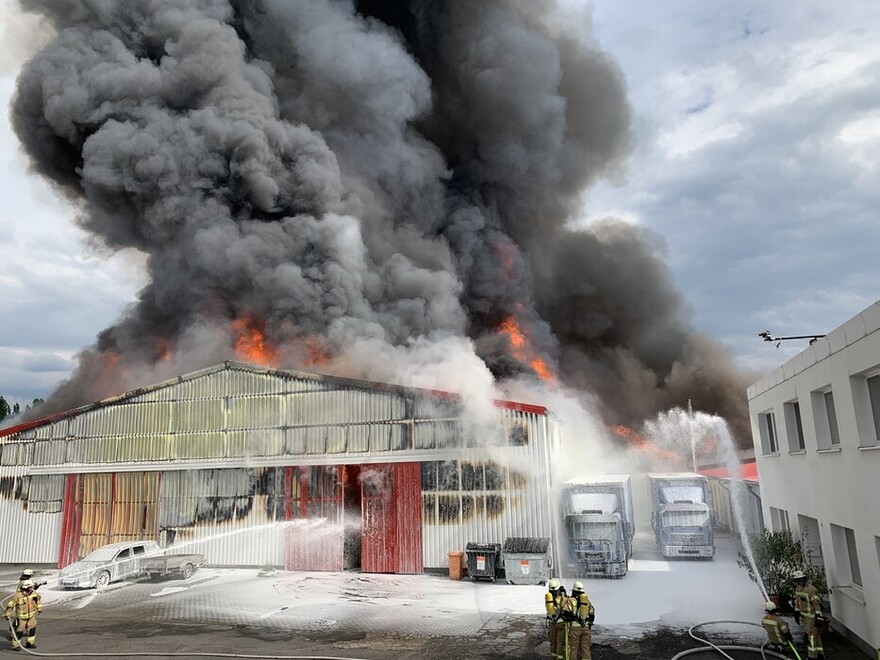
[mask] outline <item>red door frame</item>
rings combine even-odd
[[[77,561],[79,557],[80,540],[82,519],[81,503],[82,499],[81,492],[82,484],[77,474],[67,474],[65,480],[65,487],[62,508],[62,516],[61,539],[58,563],[58,567],[62,568]]]

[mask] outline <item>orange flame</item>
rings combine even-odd
[[[164,361],[170,359],[172,355],[172,343],[169,338],[160,336],[155,339],[155,353],[157,361]]]
[[[280,361],[279,353],[272,345],[267,342],[265,334],[265,322],[250,316],[246,316],[242,318],[233,320],[232,325],[233,330],[236,334],[234,349],[238,357],[249,362],[265,366],[277,366]]]
[[[308,336],[303,342],[306,353],[305,364],[308,366],[313,366],[325,364],[329,362],[332,356],[330,348],[322,338],[315,336]]]
[[[647,438],[626,426],[622,425],[615,425],[611,430],[619,437],[627,441],[628,447],[641,453],[649,457],[660,461],[666,464],[680,465],[684,462],[681,457],[675,453],[652,444]]]
[[[514,317],[510,316],[501,323],[500,331],[507,336],[513,356],[521,362],[528,364],[539,379],[550,382],[555,381],[555,375],[545,360],[536,356],[527,339]]]

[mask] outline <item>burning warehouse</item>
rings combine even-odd
[[[291,570],[339,570],[359,567],[364,572],[415,573],[447,566],[447,553],[475,540],[501,542],[508,536],[551,537],[549,458],[556,436],[554,422],[543,407],[496,400],[496,423],[480,432],[462,421],[462,400],[444,393],[226,362],[219,365],[0,432],[0,520],[5,530],[17,530],[0,538],[0,562],[36,562],[68,564],[105,543],[146,538],[203,553],[215,565],[282,566]]]

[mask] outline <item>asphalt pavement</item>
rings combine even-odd
[[[441,575],[379,575],[354,572],[320,573],[203,568],[188,580],[170,579],[154,582],[142,579],[114,584],[102,590],[63,591],[53,583],[58,571],[47,567],[33,567],[48,584],[41,588],[46,608],[38,623],[38,651],[41,657],[246,657],[399,658],[403,660],[477,660],[495,658],[529,659],[550,657],[542,606],[545,587],[451,580]],[[593,630],[593,659],[643,658],[661,660],[699,645],[686,634],[689,625],[712,619],[760,620],[760,599],[735,563],[736,541],[719,538],[719,554],[712,562],[663,562],[644,539],[629,574],[621,580],[589,580],[586,587],[598,609],[598,621]],[[764,636],[753,626],[722,625],[705,628],[715,643],[760,644]],[[867,658],[834,632],[826,640],[827,658]],[[0,586],[13,590],[23,565],[0,568]],[[691,659],[721,657],[713,653],[687,656]],[[735,602],[711,605],[726,598]],[[732,657],[761,657],[753,654]]]

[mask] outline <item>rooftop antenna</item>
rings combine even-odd
[[[818,339],[826,336],[825,334],[794,336],[776,337],[772,336],[769,330],[767,331],[763,331],[757,335],[762,338],[767,342],[776,342],[776,348],[780,346],[781,341],[792,340],[809,339],[809,344],[811,345],[815,343]]]

